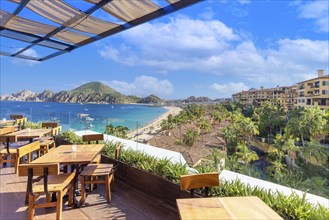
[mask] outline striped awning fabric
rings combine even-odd
[[[0,55],[5,55],[15,57],[43,61],[106,37],[107,37],[135,26],[156,18],[188,6],[203,0],[166,0],[167,4],[164,6],[156,5],[157,1],[151,0],[88,0],[80,1],[74,5],[68,0],[8,0],[7,4],[12,4],[16,5],[14,11],[7,11],[1,7],[0,14],[0,21],[1,27],[0,32],[0,36],[4,38],[8,38],[29,43],[29,45],[13,53],[1,51]],[[24,51],[36,46],[41,46],[51,48],[57,51],[41,58],[25,56]],[[102,19],[96,16],[98,10],[104,11],[109,16],[102,16]],[[78,7],[83,3],[91,7],[86,10]]]

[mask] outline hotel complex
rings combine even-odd
[[[281,87],[277,86],[276,88],[265,88],[261,87],[259,90],[255,89],[251,89],[247,91],[243,91],[232,95],[233,101],[237,101],[241,102],[245,104],[255,105],[259,105],[266,101],[275,102],[279,104],[289,110],[300,107],[306,107],[318,106],[323,109],[329,108],[329,75],[324,75],[324,70],[318,70],[318,77],[298,83],[292,86]]]

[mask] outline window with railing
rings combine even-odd
[[[318,81],[314,83],[314,87],[317,88],[319,88],[320,84],[320,81]]]

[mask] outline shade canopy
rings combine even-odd
[[[1,38],[8,38],[17,41],[24,42],[24,46],[18,48],[14,51],[5,51],[1,48],[0,55],[15,57],[39,61],[43,61],[73,50],[80,47],[128,29],[151,20],[173,12],[201,1],[203,0],[161,0],[161,5],[158,5],[159,2],[154,0],[86,0],[82,2],[89,9],[84,10],[75,5],[70,5],[70,1],[66,0],[9,0],[10,4],[15,4],[14,10],[10,11],[1,7],[0,12],[0,34]],[[40,46],[43,48],[51,48],[51,52],[44,56],[38,57],[28,55],[27,50],[33,47],[34,50]],[[105,12],[106,18],[101,19],[91,14],[97,14],[98,10]]]

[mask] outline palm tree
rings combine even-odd
[[[197,125],[198,128],[201,129],[202,139],[203,142],[203,135],[211,130],[211,126],[208,122],[203,116],[198,122]]]
[[[185,132],[187,133],[184,133],[183,138],[183,142],[189,146],[193,146],[196,142],[199,135],[198,131],[197,131],[193,129],[189,129]]]
[[[235,157],[239,160],[241,160],[246,164],[252,163],[251,162],[259,159],[258,156],[255,151],[248,149],[248,147],[243,143],[242,143],[237,146],[237,151],[232,155]]]
[[[303,157],[304,157],[306,161],[313,161],[315,160],[317,164],[325,164],[328,159],[328,157],[329,155],[327,150],[319,143],[315,141],[310,141],[312,142],[307,142],[305,148],[302,149]]]
[[[222,119],[222,116],[220,112],[217,110],[215,110],[211,112],[211,117],[213,121],[213,125],[217,124],[215,123],[218,122],[219,122],[219,125]]]
[[[272,177],[277,181],[280,182],[285,176],[287,172],[286,165],[281,163],[282,162],[277,160],[271,163],[273,164],[269,167],[267,169],[268,174]]]
[[[129,128],[125,126],[118,125],[115,129],[116,136],[122,138],[126,138],[127,136],[127,134],[129,130]]]
[[[114,134],[115,128],[113,124],[109,124],[111,125],[107,125],[105,128],[105,132],[103,133],[108,134],[110,134],[108,135]]]

